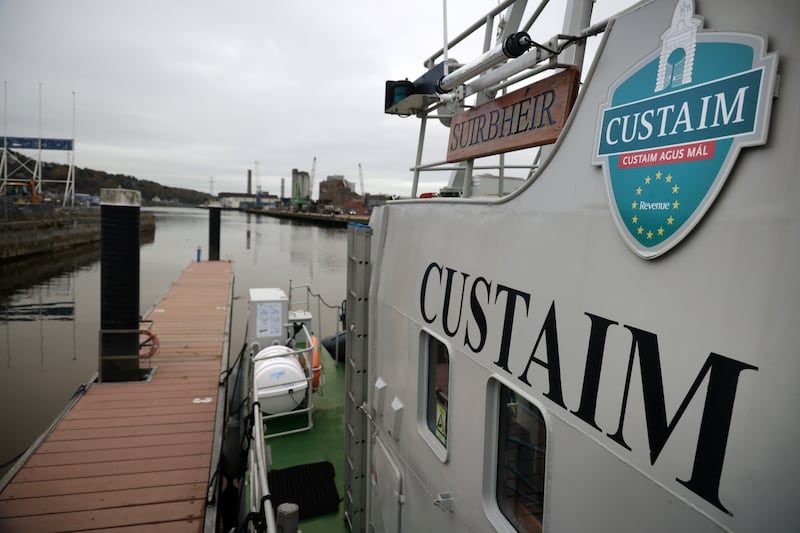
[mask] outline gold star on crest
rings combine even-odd
[[[642,189],[641,187],[637,187],[636,191],[636,195],[641,195]]]
[[[657,232],[659,236],[663,236],[664,235],[664,231],[663,227],[659,227],[657,231]]]
[[[647,237],[647,239],[652,239],[653,235],[653,233],[652,231],[648,231],[646,235]]]
[[[665,177],[667,183],[671,183],[672,179],[672,176],[671,175],[667,175],[666,178]]]
[[[643,232],[643,227],[641,226],[639,226],[637,230],[637,234],[641,235]]]
[[[632,203],[632,209],[637,209],[637,202],[635,201],[633,202]]]
[[[659,180],[661,179],[662,174],[659,170],[656,174],[656,179]]]
[[[679,186],[678,185],[674,185],[672,188],[672,190],[673,194],[677,194],[679,190]]]
[[[637,224],[638,222],[638,216],[635,216],[635,214],[632,218],[632,222],[633,224]]]
[[[675,201],[674,201],[672,205],[673,209],[678,209],[678,208],[680,204],[677,200]]]
[[[649,176],[648,175],[645,179],[645,184],[650,184],[651,182],[651,177]]]
[[[668,216],[667,223],[668,225],[672,225],[674,221],[674,219],[671,215],[669,218]]]

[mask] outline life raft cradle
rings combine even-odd
[[[315,336],[310,334],[304,325],[295,324],[296,329],[287,344],[293,343],[296,335],[302,330],[307,340],[305,346],[275,355],[261,355],[262,349],[258,342],[251,343],[249,349],[253,364],[258,360],[286,357],[296,357],[305,374],[309,385],[305,391],[305,405],[300,408],[286,412],[274,414],[268,414],[262,411],[261,418],[263,423],[282,417],[303,415],[307,415],[307,423],[302,427],[281,432],[265,434],[265,439],[311,430],[313,426],[313,393],[323,395],[324,375],[324,369],[321,362],[319,341]]]

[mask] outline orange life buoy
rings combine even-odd
[[[138,334],[146,336],[146,339],[140,342],[139,346],[140,350],[139,358],[147,359],[151,358],[158,353],[160,346],[159,340],[156,334],[149,330],[140,330]],[[147,348],[146,352],[141,350]]]
[[[312,350],[312,359],[311,363],[312,367],[312,387],[314,391],[319,387],[321,368],[319,342],[315,336],[311,335],[310,338],[313,349]]]

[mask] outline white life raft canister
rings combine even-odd
[[[303,401],[308,385],[308,381],[302,366],[295,355],[289,355],[292,351],[289,347],[281,345],[274,345],[262,349],[256,356],[254,366],[254,384],[262,412],[269,414],[280,414],[289,412],[297,408]]]

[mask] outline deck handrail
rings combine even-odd
[[[277,532],[277,526],[275,522],[274,514],[268,482],[267,473],[269,466],[266,460],[266,456],[263,423],[261,419],[260,406],[255,388],[251,386],[251,404],[253,420],[252,429],[252,444],[250,448],[251,463],[251,512],[263,512],[263,518],[266,522],[266,532],[271,533]]]
[[[459,195],[466,197],[472,196],[472,176],[475,158],[460,163],[454,170],[452,166],[445,167],[443,162],[422,164],[426,132],[426,123],[432,112],[446,107],[448,111],[439,116],[446,124],[459,109],[463,109],[463,105],[467,97],[478,95],[478,105],[499,91],[549,70],[560,69],[570,65],[581,68],[585,49],[583,45],[588,37],[604,32],[608,27],[610,18],[591,25],[590,20],[591,10],[587,11],[576,5],[571,15],[567,18],[570,22],[566,33],[558,33],[546,41],[536,40],[530,50],[515,58],[464,79],[460,85],[447,94],[434,96],[422,109],[415,112],[421,120],[415,165],[410,169],[413,173],[411,196],[417,198],[421,171],[449,170],[454,172],[446,192],[451,193],[455,191],[456,170],[465,174]],[[433,69],[435,60],[443,56],[447,58],[450,49],[485,27],[484,39],[484,54],[490,48],[490,33],[496,17],[515,2],[507,0],[497,5],[489,12],[426,59],[423,66]],[[508,25],[516,25],[523,31],[527,32],[542,13],[550,0],[541,0],[525,24],[520,24],[522,13],[512,14]],[[535,174],[542,153],[538,150],[531,165],[506,166],[502,154],[499,165],[480,166],[484,169],[499,169],[501,182],[507,168],[528,168],[527,180]],[[564,60],[562,54],[570,48],[575,50],[573,58]],[[505,26],[501,37],[512,30]],[[506,195],[501,185],[498,196]]]
[[[313,330],[313,319],[316,318],[317,329],[318,335],[322,336],[323,325],[322,316],[322,309],[323,305],[327,310],[336,310],[336,317],[334,320],[334,325],[344,310],[342,304],[336,305],[329,304],[320,293],[315,293],[310,284],[306,283],[296,284],[290,278],[289,283],[289,310],[297,310],[296,305],[303,305],[302,309],[310,312],[311,298],[315,299],[317,303],[317,308],[312,320],[312,332]],[[293,297],[293,292],[299,289],[305,289],[305,300],[299,301],[295,301]],[[338,331],[334,329],[334,334]]]
[[[308,427],[273,434],[269,436],[278,436],[308,430],[313,426],[312,418],[313,406],[311,392],[314,370],[320,370],[312,366],[312,359],[309,355],[315,348],[311,342],[311,334],[303,323],[301,329],[305,337],[306,347],[276,354],[259,355],[262,346],[257,342],[250,343],[250,364],[252,365],[257,361],[274,358],[294,356],[301,357],[305,362],[304,366],[308,383],[308,404],[306,408],[276,415],[265,415],[261,410],[256,387],[251,387],[250,399],[252,421],[252,442],[249,453],[249,462],[251,467],[250,494],[250,513],[257,513],[266,524],[266,532],[272,533],[277,531],[267,473],[270,467],[267,461],[265,424],[271,419],[283,416],[292,416],[308,412]],[[251,377],[253,373],[251,365]]]

